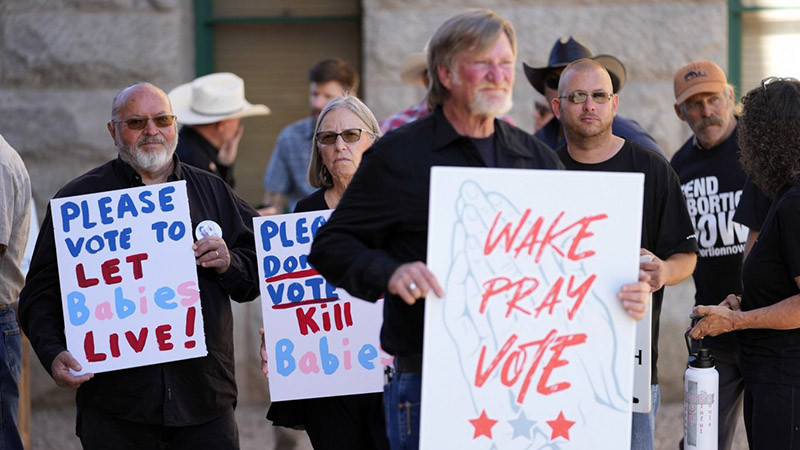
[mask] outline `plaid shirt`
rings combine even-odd
[[[427,103],[427,97],[418,104],[397,113],[387,118],[379,123],[382,133],[386,133],[389,131],[426,116],[430,113]],[[513,120],[509,117],[502,115],[498,117],[512,125],[515,125]]]

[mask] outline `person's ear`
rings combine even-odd
[[[551,100],[551,108],[554,115],[558,120],[561,120],[561,114],[560,107],[561,101],[562,100],[557,97],[556,97]]]
[[[678,104],[674,104],[674,109],[676,114],[679,118],[680,120],[685,121],[686,121],[686,119],[681,110],[681,109]]]

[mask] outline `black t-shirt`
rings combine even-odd
[[[745,183],[738,206],[733,218],[734,221],[748,227],[752,230],[756,231],[760,230],[769,211],[772,202],[771,198],[767,196],[748,178]]]
[[[742,293],[741,278],[742,258],[749,228],[732,220],[741,196],[746,177],[738,162],[738,126],[729,137],[717,146],[709,149],[703,149],[696,146],[694,138],[690,138],[672,158],[671,163],[679,177],[689,214],[696,231],[700,249],[697,265],[693,275],[696,288],[695,305],[717,305],[728,295]]]
[[[744,287],[742,310],[747,311],[775,304],[800,292],[794,278],[800,276],[800,230],[800,186],[785,186],[777,195],[760,232],[759,237],[745,261],[742,274]],[[742,372],[745,377],[763,382],[780,383],[800,386],[800,329],[786,330],[753,329],[738,331]]]
[[[331,209],[327,204],[324,195],[326,189],[320,189],[299,200],[298,201],[293,212],[295,213],[317,211]]]
[[[470,139],[478,151],[487,167],[496,167],[496,156],[495,135],[493,134],[485,138],[470,138]]]
[[[663,260],[676,253],[697,252],[697,245],[693,228],[684,202],[678,177],[665,159],[653,151],[627,140],[621,148],[611,159],[595,164],[583,164],[572,159],[565,145],[559,148],[557,153],[567,170],[584,170],[614,172],[639,172],[645,174],[642,223],[641,246],[649,250]],[[653,294],[652,311],[652,344],[651,383],[658,384],[657,367],[659,320],[664,290],[663,288]],[[602,188],[598,186],[586,186],[587,189]]]

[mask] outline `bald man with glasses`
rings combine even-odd
[[[611,77],[604,66],[592,59],[580,59],[567,65],[560,77],[557,95],[552,101],[553,112],[564,128],[565,142],[556,152],[567,170],[619,172],[639,172],[645,174],[644,198],[642,220],[641,253],[643,261],[639,268],[649,274],[652,297],[652,355],[651,376],[652,408],[650,413],[633,413],[631,449],[653,449],[655,415],[658,409],[660,397],[657,374],[657,351],[660,314],[665,286],[677,284],[692,274],[696,263],[697,241],[692,223],[683,200],[678,179],[668,162],[654,151],[611,133],[619,99],[613,90]]]
[[[118,157],[71,181],[55,195],[60,198],[175,181],[185,181],[193,230],[206,219],[217,222],[222,236],[207,236],[196,241],[193,247],[196,260],[198,285],[208,354],[202,357],[93,374],[75,375],[83,369],[66,347],[62,301],[52,215],[49,206],[40,232],[25,286],[20,296],[20,322],[41,363],[59,386],[76,390],[77,418],[76,432],[84,449],[193,448],[216,449],[239,449],[238,433],[234,414],[237,392],[233,363],[233,321],[230,299],[239,302],[251,301],[258,295],[257,274],[252,219],[257,213],[234,193],[224,181],[208,172],[182,163],[175,154],[177,142],[177,124],[169,99],[161,89],[149,83],[137,83],[121,90],[112,101],[112,117],[106,126],[118,151]]]

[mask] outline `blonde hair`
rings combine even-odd
[[[487,9],[469,11],[455,16],[447,20],[435,33],[431,39],[428,51],[428,73],[429,77],[428,104],[431,109],[444,103],[450,93],[439,80],[438,69],[440,65],[455,70],[456,57],[465,50],[480,52],[484,51],[494,44],[502,32],[508,37],[514,55],[517,56],[517,44],[515,31],[511,23],[501,16]]]

